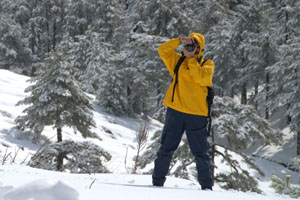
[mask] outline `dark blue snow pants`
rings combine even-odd
[[[207,188],[212,189],[212,180],[210,160],[208,154],[207,129],[206,130],[207,121],[207,117],[203,116],[193,115],[184,113],[168,108],[166,116],[165,123],[161,138],[161,145],[156,158],[155,162],[154,171],[152,176],[153,180],[153,185],[158,185],[163,186],[169,169],[170,163],[172,159],[173,154],[179,145],[181,139],[184,132],[185,131],[192,154],[195,158],[198,175],[198,180],[202,188],[203,189]]]

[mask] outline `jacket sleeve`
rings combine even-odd
[[[179,45],[180,45],[180,41],[179,38],[174,38],[170,40],[166,42],[165,42],[158,47],[158,52],[161,58],[166,66],[173,78],[174,75],[174,68],[178,61],[181,56],[179,53],[174,52]]]
[[[212,82],[214,70],[214,62],[211,60],[207,60],[202,67],[198,62],[197,59],[193,58],[188,60],[188,65],[190,69],[190,75],[195,83],[199,84],[202,86],[207,86],[211,87],[213,85]]]

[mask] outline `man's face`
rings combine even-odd
[[[186,47],[185,49],[184,47],[184,54],[188,59],[193,57],[198,54],[199,54],[200,50],[200,47],[197,42],[195,38],[191,38],[191,40],[185,44],[193,45],[195,47],[193,51],[187,51]]]

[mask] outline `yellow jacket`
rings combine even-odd
[[[214,70],[214,62],[211,60],[207,60],[202,67],[196,59],[201,57],[205,44],[203,35],[197,33],[193,33],[189,36],[195,38],[200,46],[200,53],[193,58],[189,59],[185,58],[179,69],[178,74],[178,82],[175,88],[174,95],[174,99],[172,103],[172,99],[173,87],[175,82],[174,71],[175,66],[182,55],[173,51],[181,44],[179,38],[174,38],[162,44],[158,48],[158,52],[163,61],[170,73],[173,78],[173,81],[166,93],[163,105],[171,108],[178,111],[185,113],[204,116],[208,116],[208,110],[206,98],[207,94],[207,86],[212,86],[212,81]],[[204,62],[202,58],[201,63]]]

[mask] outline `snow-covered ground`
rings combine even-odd
[[[133,200],[149,199],[162,200],[170,199],[175,200],[190,199],[231,200],[281,200],[290,198],[274,195],[259,195],[255,193],[247,193],[232,191],[225,191],[216,186],[213,192],[209,191],[203,191],[199,190],[198,185],[191,181],[169,177],[164,188],[157,188],[150,186],[151,180],[151,176],[147,175],[111,174],[95,174],[91,175],[62,173],[30,168],[30,167],[14,165],[5,165],[0,167],[1,186],[0,187],[0,200],[2,195],[2,200],[27,200],[31,199],[38,200],[96,200],[103,199],[120,200],[124,199]]]
[[[233,200],[237,199],[250,200],[270,200],[291,199],[287,197],[276,194],[270,186],[269,174],[278,174],[284,170],[283,167],[271,161],[259,158],[254,158],[256,162],[267,176],[265,177],[259,177],[259,184],[260,188],[264,193],[260,195],[255,193],[246,193],[234,191],[228,191],[221,189],[217,184],[214,188],[214,191],[201,191],[196,181],[192,181],[169,177],[168,178],[164,188],[156,188],[151,186],[151,176],[147,175],[133,175],[128,173],[133,164],[132,159],[136,153],[135,134],[142,122],[136,119],[116,117],[105,113],[100,108],[95,107],[94,117],[97,124],[93,131],[99,135],[102,140],[94,139],[86,139],[99,145],[112,155],[112,160],[108,163],[108,167],[112,174],[74,174],[50,171],[32,168],[25,165],[29,159],[38,149],[40,145],[31,143],[31,135],[28,133],[22,133],[15,129],[14,119],[21,114],[24,107],[20,106],[16,107],[15,104],[26,96],[24,89],[30,84],[26,81],[28,77],[15,74],[6,70],[0,70],[1,75],[0,80],[0,193],[0,200],[63,200],[124,199],[134,200],[135,199],[153,199],[157,200],[164,199],[187,199]],[[262,157],[273,159],[279,158],[283,161],[287,161],[293,154],[293,139],[285,129],[286,135],[283,147],[276,147],[270,146],[257,149],[253,152]],[[85,140],[78,134],[74,134],[72,130],[68,129],[63,129],[63,139],[67,139],[71,138],[78,141]],[[150,120],[149,125],[150,138],[157,129],[162,129],[162,124],[154,120]],[[47,127],[42,134],[54,141],[56,138],[56,133],[51,127]],[[219,161],[217,165],[220,172],[228,169]],[[295,180],[299,179],[299,174],[292,173]],[[3,159],[8,155],[7,159]]]

